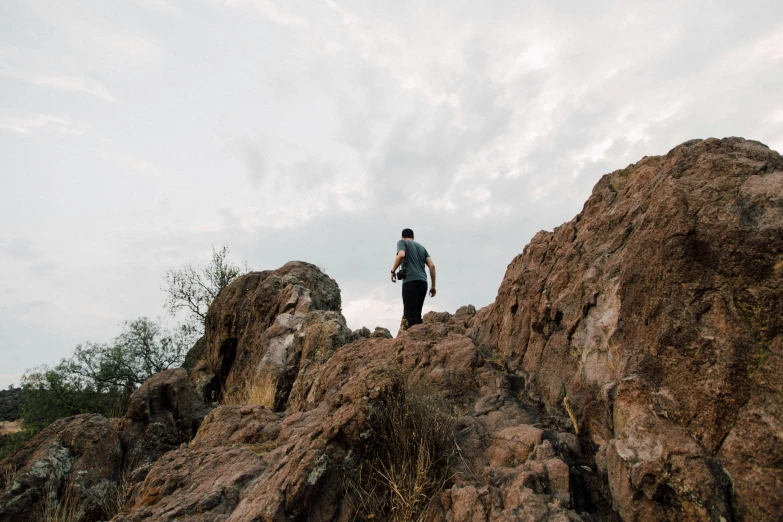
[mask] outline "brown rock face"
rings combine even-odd
[[[166,370],[155,375],[143,383],[130,397],[127,412],[121,422],[119,431],[121,439],[126,442],[126,461],[131,461],[133,467],[148,463],[153,463],[165,453],[178,447],[183,443],[189,442],[195,435],[201,422],[207,413],[207,408],[192,383],[188,381],[188,374],[184,368]]]
[[[783,509],[783,326],[783,158],[757,142],[732,138],[687,142],[663,157],[651,157],[602,178],[579,215],[553,232],[540,232],[509,266],[494,304],[481,311],[474,323],[479,344],[502,354],[511,370],[527,378],[527,391],[552,408],[558,408],[563,383],[576,410],[580,425],[599,449],[599,462],[605,466],[615,507],[624,520],[777,520]]]
[[[266,394],[266,406],[281,409],[286,402],[293,383],[299,371],[302,352],[319,352],[314,354],[317,359],[326,357],[331,351],[354,338],[339,312],[341,304],[338,284],[313,265],[302,262],[289,262],[278,270],[251,273],[241,277],[222,291],[210,307],[207,318],[202,359],[194,367],[191,379],[209,403],[225,396],[246,393],[249,386],[251,392]],[[313,343],[324,346],[313,349]]]
[[[573,508],[570,469],[564,457],[580,451],[574,436],[528,426],[539,421],[538,414],[518,399],[514,378],[496,365],[487,363],[459,321],[432,322],[412,328],[400,338],[365,338],[340,348],[327,360],[309,386],[307,407],[292,406],[285,412],[274,412],[262,406],[221,406],[206,417],[193,441],[186,447],[167,454],[154,465],[129,510],[115,521],[159,520],[306,521],[349,521],[357,515],[357,499],[346,496],[345,475],[355,469],[373,448],[378,412],[401,381],[409,389],[424,389],[426,397],[450,412],[451,432],[457,431],[461,458],[452,460],[454,477],[446,491],[431,504],[429,520],[582,520]]]
[[[108,420],[99,415],[85,414],[58,420],[25,444],[17,453],[0,463],[0,522],[14,522],[41,519],[47,514],[47,503],[67,505],[75,520],[91,521],[100,520],[105,512],[104,507],[119,477],[118,472],[122,457],[121,447],[116,431]]]

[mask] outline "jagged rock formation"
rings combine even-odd
[[[116,505],[125,488],[131,491],[140,483],[158,458],[192,439],[207,411],[184,369],[171,369],[150,378],[130,396],[128,411],[124,418],[111,421],[97,414],[85,414],[58,420],[34,437],[15,454],[0,464],[0,522],[49,519],[53,516],[70,520],[91,521],[104,520]]]
[[[404,375],[407,387],[425,386],[442,401],[450,401],[459,415],[456,426],[460,435],[461,459],[454,467],[458,475],[455,485],[437,500],[440,520],[485,520],[484,503],[487,510],[545,520],[558,515],[578,517],[567,508],[571,505],[570,470],[562,455],[581,454],[575,435],[549,431],[529,426],[540,421],[537,411],[517,398],[520,383],[499,366],[488,363],[468,336],[464,325],[470,318],[467,309],[448,322],[431,320],[398,339],[379,337],[363,339],[339,348],[322,368],[310,387],[309,400],[278,414],[260,406],[223,406],[210,412],[192,443],[161,458],[149,474],[128,514],[117,517],[118,521],[180,518],[246,520],[351,520],[355,512],[341,485],[342,473],[361,458],[377,407],[395,385],[396,376]]]
[[[763,145],[740,139],[711,140],[686,142],[663,157],[652,157],[601,178],[579,216],[550,233],[540,232],[509,266],[495,303],[482,311],[476,321],[477,341],[503,355],[511,370],[528,378],[528,392],[551,407],[557,407],[563,382],[591,441],[598,448],[597,463],[608,479],[616,509],[625,520],[659,520],[680,518],[774,520],[783,509],[783,338],[783,158]]]
[[[388,505],[368,502],[386,491],[373,482],[373,471],[393,475],[389,449],[397,435],[418,451],[406,456],[428,480],[407,497],[427,521],[777,520],[783,509],[783,299],[783,158],[759,143],[734,138],[691,142],[603,177],[579,216],[551,233],[541,232],[510,265],[493,304],[477,312],[474,307],[425,315],[424,322],[392,338],[384,329],[349,331],[341,315],[338,284],[312,265],[294,261],[275,271],[248,274],[222,291],[209,310],[206,333],[189,358],[190,377],[182,369],[155,376],[135,393],[124,421],[105,428],[104,440],[120,440],[120,458],[81,487],[86,492],[128,470],[135,486],[124,509],[114,520],[342,521],[392,518]],[[77,423],[109,423],[94,415],[58,421],[1,466],[18,471],[1,485],[0,520],[24,497],[31,507],[41,495],[42,480],[62,483],[78,469],[79,452],[64,466],[33,476]],[[437,444],[419,444],[429,423],[448,436]],[[133,446],[149,458],[143,463],[129,457]],[[215,406],[206,416],[201,396]],[[390,416],[401,403],[403,415]]]
[[[341,304],[339,288],[334,280],[325,275],[313,265],[301,262],[289,262],[278,270],[251,273],[241,277],[222,291],[210,308],[207,318],[201,361],[194,365],[191,379],[209,402],[230,396],[241,397],[254,392],[266,394],[261,404],[278,410],[286,403],[295,381],[300,381],[300,388],[304,385],[304,380],[298,379],[300,372],[307,374],[311,365],[327,359],[336,348],[354,339],[339,311]],[[298,389],[300,395],[305,391]]]
[[[188,382],[188,374],[183,368],[165,370],[153,376],[140,386],[129,398],[127,412],[119,424],[118,429],[121,439],[125,442],[125,460],[135,468],[147,464],[153,464],[160,456],[188,442],[195,436],[200,425],[207,412],[207,408],[192,384]]]

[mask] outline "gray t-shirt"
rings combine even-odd
[[[427,282],[427,276],[425,270],[425,260],[429,255],[425,247],[413,240],[399,240],[397,243],[397,249],[395,254],[406,250],[406,242],[407,244],[407,251],[406,256],[407,262],[407,275],[403,282],[405,283],[417,280]]]

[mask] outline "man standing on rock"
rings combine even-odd
[[[396,269],[406,260],[405,268],[406,272],[402,287],[402,296],[404,307],[404,316],[409,327],[422,323],[422,310],[427,291],[427,276],[424,268],[426,264],[429,268],[432,286],[429,292],[431,297],[436,296],[436,275],[435,266],[425,247],[414,241],[414,234],[411,229],[407,228],[402,231],[402,239],[397,242],[397,254],[391,272],[391,282],[397,283]]]

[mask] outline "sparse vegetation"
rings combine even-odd
[[[77,346],[72,355],[54,366],[43,365],[27,371],[22,380],[20,413],[23,420],[23,432],[6,437],[0,449],[0,459],[13,453],[25,442],[56,419],[83,413],[98,413],[108,417],[123,415],[129,396],[137,387],[154,374],[182,364],[187,352],[197,338],[202,335],[207,308],[222,289],[248,270],[247,265],[235,266],[227,261],[228,247],[224,245],[220,250],[213,249],[211,263],[202,269],[186,264],[181,270],[169,270],[166,275],[167,309],[175,316],[181,309],[187,312],[185,323],[174,330],[168,330],[161,323],[144,317],[126,322],[120,335],[108,343],[84,343]],[[252,392],[245,400],[260,400]]]
[[[477,350],[486,364],[498,370],[508,372],[508,364],[506,358],[498,351],[492,351],[483,346],[479,346]]]
[[[27,429],[14,433],[3,436],[0,440],[0,461],[13,454],[26,442],[32,438],[37,432],[34,430]]]
[[[561,385],[561,393],[563,405],[570,419],[573,426],[575,435],[579,437],[579,428],[577,420],[574,412],[573,407],[567,395],[566,388],[564,382]]]
[[[98,502],[102,509],[106,519],[110,519],[122,511],[125,507],[136,484],[132,480],[132,466],[126,465],[121,472],[119,482],[107,490],[105,495],[100,498]]]
[[[1,482],[0,483],[0,491],[6,487],[14,481],[16,474],[16,468],[12,466],[8,465],[4,467],[2,476],[0,478]]]
[[[124,331],[109,344],[87,343],[77,346],[72,356],[63,360],[55,367],[42,366],[34,369],[23,376],[21,413],[24,428],[36,433],[57,419],[83,413],[99,413],[107,417],[120,416],[124,411],[127,400],[131,393],[150,376],[181,363],[187,348],[186,339],[174,333],[167,332],[159,323],[145,317],[125,323]]]
[[[248,272],[249,268],[245,262],[242,266],[233,265],[227,260],[227,256],[230,251],[227,245],[223,245],[220,250],[212,249],[212,258],[209,264],[202,268],[187,264],[178,270],[172,269],[168,270],[165,277],[166,285],[162,290],[166,291],[167,299],[165,307],[171,315],[175,316],[181,312],[185,313],[184,322],[181,328],[190,338],[193,342],[204,333],[204,326],[208,309],[220,291],[240,276]]]
[[[79,504],[72,481],[70,479],[67,483],[62,495],[58,497],[58,492],[55,488],[51,487],[46,488],[44,496],[39,503],[33,518],[34,522],[76,522],[80,519],[78,511]]]
[[[357,520],[382,520],[394,522],[412,522],[425,520],[432,501],[444,490],[451,478],[450,463],[457,451],[454,435],[455,419],[442,409],[435,396],[426,394],[422,389],[407,389],[400,377],[380,402],[380,407],[372,415],[372,428],[364,455],[356,469],[346,469],[344,483],[347,494],[353,503]]]
[[[238,387],[234,387],[224,393],[220,402],[224,405],[232,406],[251,405],[261,405],[273,410],[276,405],[277,391],[273,381],[269,380],[260,381],[252,380],[248,380]]]

